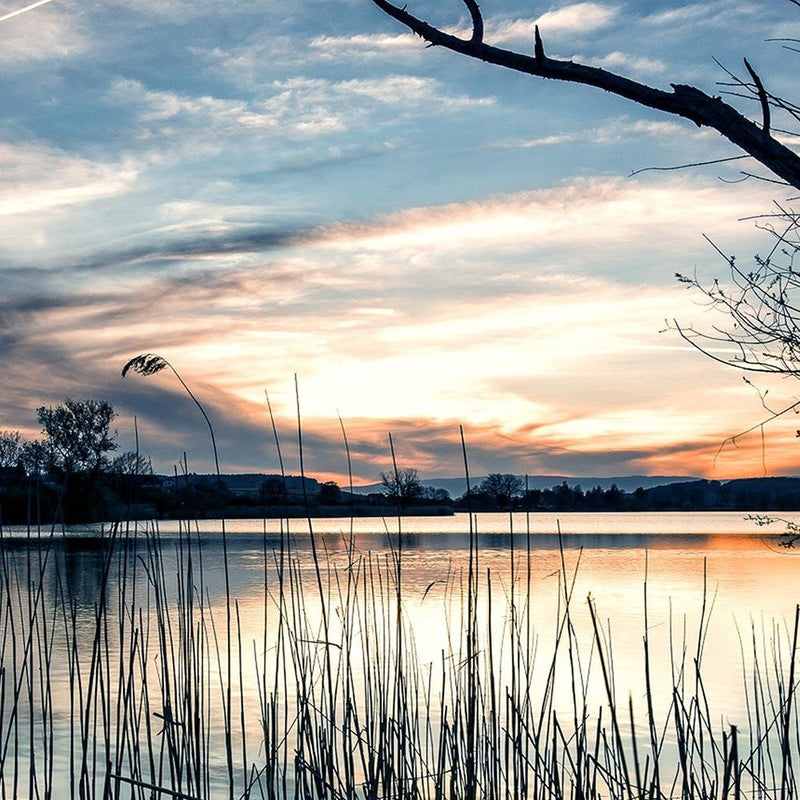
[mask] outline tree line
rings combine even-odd
[[[566,480],[549,488],[526,489],[526,482],[522,476],[506,473],[492,473],[455,500],[444,490],[424,487],[415,468],[382,474],[382,492],[385,500],[403,509],[434,500],[437,504],[458,511],[520,511],[543,512],[582,511],[707,511],[711,510],[784,511],[800,509],[800,477],[753,478],[722,481],[706,479],[678,482],[626,492],[614,484],[607,488],[595,486],[585,490],[578,484],[569,484]]]
[[[227,476],[231,485],[216,475],[197,475],[176,467],[173,476],[155,476],[148,457],[132,451],[119,452],[118,434],[112,424],[118,415],[109,401],[68,399],[56,406],[40,406],[36,412],[42,435],[29,441],[17,431],[0,431],[0,524],[31,524],[72,523],[140,518],[191,518],[212,516],[269,517],[298,516],[369,516],[394,514],[450,514],[461,511],[621,511],[742,509],[751,511],[800,510],[800,478],[745,479],[725,482],[704,480],[675,483],[627,492],[614,485],[605,489],[598,486],[587,489],[564,482],[550,488],[527,489],[523,477],[508,473],[492,473],[455,499],[445,489],[425,486],[414,467],[381,473],[380,491],[365,495],[344,490],[333,481],[321,483],[312,478],[283,475]]]

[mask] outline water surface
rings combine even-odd
[[[507,649],[513,626],[522,626],[536,663],[529,694],[536,699],[549,669],[565,604],[569,602],[578,656],[587,667],[595,660],[594,675],[585,685],[594,709],[609,701],[598,675],[590,602],[614,665],[615,691],[623,703],[629,695],[639,715],[644,704],[643,646],[646,635],[653,665],[654,699],[666,712],[678,672],[699,655],[707,682],[707,698],[717,718],[747,729],[748,711],[741,685],[753,677],[753,651],[784,657],[798,601],[796,550],[780,547],[781,526],[762,528],[742,513],[681,513],[479,514],[475,516],[298,520],[238,520],[222,521],[138,523],[130,528],[96,525],[32,534],[21,528],[4,529],[3,598],[19,620],[33,601],[44,611],[50,627],[50,702],[57,769],[66,770],[70,745],[67,736],[74,703],[67,666],[79,647],[82,670],[90,663],[101,598],[123,622],[104,626],[107,663],[124,662],[133,637],[151,641],[150,675],[159,675],[156,634],[166,615],[178,629],[180,584],[189,580],[211,642],[202,661],[228,679],[226,641],[221,633],[227,609],[236,610],[230,682],[247,718],[248,754],[257,763],[261,738],[259,690],[277,644],[277,619],[297,598],[282,606],[288,569],[302,588],[303,642],[330,641],[343,634],[348,586],[368,578],[373,605],[383,603],[387,630],[392,629],[399,576],[403,621],[420,670],[436,669],[459,652],[466,584],[470,570],[477,576],[481,658],[491,651],[499,681],[509,674],[513,657]],[[568,679],[556,692],[554,707],[568,713],[573,698]],[[223,749],[217,746],[207,755],[218,781],[225,780]],[[209,710],[210,742],[222,734],[221,714]],[[74,614],[66,636],[61,635],[65,597]],[[155,677],[146,690],[155,709],[162,702]],[[163,598],[156,603],[153,593],[156,570],[163,575]],[[25,595],[25,584],[36,584],[41,573],[41,596]],[[14,657],[7,646],[2,665],[10,670]],[[322,631],[323,608],[329,616],[328,631]],[[105,679],[113,685],[118,671],[112,668]],[[4,737],[10,732],[7,706]]]

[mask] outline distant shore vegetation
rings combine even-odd
[[[37,408],[42,437],[29,441],[17,431],[0,431],[0,524],[33,525],[60,523],[69,524],[130,519],[165,519],[225,517],[254,518],[415,515],[450,515],[458,512],[673,511],[711,511],[715,510],[788,511],[800,509],[800,478],[787,477],[742,479],[729,481],[695,480],[625,491],[616,486],[584,488],[565,480],[548,488],[526,488],[526,478],[509,473],[493,473],[477,481],[459,497],[452,497],[446,489],[424,484],[416,468],[404,468],[382,473],[374,491],[348,490],[331,481],[321,482],[311,477],[282,474],[254,473],[218,475],[191,473],[177,466],[171,476],[156,474],[148,457],[134,451],[118,452],[117,434],[112,425],[117,413],[108,401],[66,399],[62,404]]]

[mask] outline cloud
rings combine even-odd
[[[0,159],[4,167],[0,177],[0,216],[20,216],[34,214],[64,206],[83,203],[120,194],[130,189],[137,179],[138,172],[132,165],[100,163],[75,156],[42,144],[0,142]]]
[[[3,427],[34,424],[34,405],[73,396],[110,396],[127,417],[139,416],[145,447],[157,449],[165,469],[187,448],[197,468],[211,465],[203,427],[174,382],[120,381],[120,365],[137,352],[155,350],[170,358],[215,414],[226,468],[270,466],[262,393],[268,386],[286,438],[292,440],[293,374],[298,372],[312,467],[332,475],[345,471],[337,409],[346,417],[359,475],[372,479],[387,466],[386,433],[393,430],[401,459],[430,471],[460,473],[459,424],[465,424],[476,469],[582,471],[589,465],[614,473],[684,462],[694,471],[703,448],[755,411],[752,398],[723,390],[738,378],[716,370],[659,330],[666,315],[689,320],[700,313],[671,281],[675,269],[726,270],[699,236],[701,230],[746,255],[755,236],[736,219],[763,208],[774,186],[722,186],[692,175],[650,174],[629,182],[606,177],[637,163],[675,163],[686,146],[702,152],[694,131],[663,119],[600,118],[609,98],[579,92],[536,81],[541,103],[530,104],[531,81],[430,50],[364,3],[239,2],[235,12],[207,0],[119,5],[50,4],[3,25],[19,61],[8,69],[0,208],[5,217],[0,332],[4,362]],[[545,5],[540,22],[546,42],[618,71],[657,76],[665,63],[689,68],[704,58],[695,28],[741,24],[733,4],[708,4],[694,15],[658,21],[640,9],[599,2]],[[530,52],[534,20],[509,5],[486,22],[487,40]],[[439,11],[467,33],[464,6]],[[585,172],[601,176],[552,184],[562,176]]]
[[[597,179],[570,182],[553,189],[500,195],[480,201],[423,206],[357,223],[289,228],[225,223],[210,206],[176,203],[162,209],[165,228],[155,228],[136,245],[63,261],[61,269],[17,271],[0,310],[8,338],[6,373],[35,403],[88,393],[111,394],[129,408],[115,383],[121,363],[141,351],[161,352],[210,398],[222,428],[229,469],[264,463],[261,447],[245,448],[262,423],[260,403],[267,385],[279,417],[290,420],[294,402],[291,374],[300,372],[304,413],[315,436],[319,471],[330,476],[342,468],[335,412],[358,422],[365,440],[355,445],[362,461],[358,474],[371,479],[378,473],[387,425],[414,438],[407,455],[428,469],[456,463],[444,460],[460,422],[469,424],[480,447],[482,470],[503,469],[501,464],[547,464],[547,470],[567,472],[581,461],[614,474],[666,464],[669,449],[721,437],[742,397],[719,393],[729,376],[709,378],[708,365],[673,339],[665,343],[657,334],[665,315],[689,319],[689,297],[678,287],[666,291],[673,268],[705,250],[690,234],[707,223],[717,231],[734,231],[735,219],[755,202],[753,193],[687,179],[659,177],[648,181]],[[172,433],[157,420],[149,434],[160,452],[203,449],[190,424],[179,418]],[[698,387],[693,397],[674,390],[674,382]],[[647,271],[657,271],[661,279],[650,287],[643,282]],[[182,227],[197,213],[209,224]],[[24,409],[25,397],[18,395],[14,407]],[[47,386],[48,397],[39,396],[36,386]]]
[[[766,9],[761,3],[731,0],[710,0],[706,2],[689,3],[679,6],[660,9],[651,13],[644,13],[640,18],[646,32],[658,35],[657,44],[662,47],[667,42],[686,47],[686,38],[703,37],[706,42],[709,36],[714,36],[713,45],[717,51],[725,49],[728,42],[736,42],[736,53],[740,56],[740,47],[750,48],[763,45],[765,38],[796,36],[800,28],[796,12],[790,4],[772,4]]]
[[[667,73],[667,66],[663,60],[644,56],[632,55],[618,51],[614,51],[603,56],[588,57],[580,55],[573,56],[573,60],[583,63],[607,69],[614,72],[645,76],[660,76]]]
[[[693,130],[684,125],[666,120],[632,120],[626,115],[609,120],[601,125],[532,139],[501,141],[494,145],[494,149],[502,150],[511,149],[523,149],[585,143],[604,145],[616,145],[648,138],[662,140],[668,137],[695,140],[708,137],[709,132],[705,130]]]
[[[393,432],[399,459],[429,475],[461,474],[458,424],[465,424],[471,461],[476,471],[622,474],[640,472],[716,474],[715,455],[721,441],[759,413],[757,398],[742,389],[730,390],[737,377],[726,370],[714,370],[700,358],[685,359],[679,346],[645,352],[642,330],[657,314],[660,293],[574,280],[571,286],[550,288],[545,296],[521,295],[516,318],[490,306],[468,308],[477,324],[449,331],[447,322],[418,324],[391,316],[373,332],[374,347],[361,340],[360,355],[344,352],[355,342],[337,338],[326,313],[316,315],[314,332],[298,317],[265,321],[231,314],[205,328],[197,317],[184,316],[200,296],[165,291],[161,306],[141,295],[142,309],[108,297],[91,310],[72,303],[66,318],[56,303],[38,313],[35,330],[14,325],[18,345],[7,352],[5,367],[11,385],[6,414],[33,421],[33,406],[69,395],[107,397],[124,412],[119,426],[130,441],[131,417],[138,416],[142,445],[164,472],[188,449],[193,469],[210,470],[210,451],[191,404],[169,377],[119,379],[120,364],[141,350],[154,350],[170,357],[212,414],[225,470],[275,469],[276,463],[268,430],[262,390],[269,389],[290,470],[296,470],[291,359],[301,364],[300,381],[309,471],[341,481],[345,463],[336,410],[344,416],[357,477],[369,482],[388,464],[387,433]],[[760,470],[760,453],[746,440],[734,459],[724,461],[724,477]],[[794,446],[793,432],[776,432],[770,444],[771,464],[790,464],[784,451]],[[92,318],[118,319],[119,330],[99,329]],[[33,394],[30,382],[51,387],[47,395]],[[81,325],[94,332],[91,341],[77,332]],[[690,398],[680,387],[695,386]],[[170,307],[170,328],[162,324]],[[149,311],[153,319],[135,321]]]
[[[197,308],[209,314],[223,298],[238,291],[242,307],[260,307],[265,292],[281,281],[286,285],[280,308],[341,308],[342,303],[360,317],[359,308],[382,309],[394,314],[397,303],[412,300],[420,315],[445,313],[448,299],[456,298],[488,304],[527,289],[543,291],[537,282],[551,275],[628,275],[629,252],[657,262],[664,280],[699,252],[713,258],[712,250],[701,245],[700,232],[738,238],[755,232],[735,220],[757,209],[757,195],[679,178],[640,181],[601,179],[577,181],[553,189],[499,196],[482,201],[422,207],[375,218],[368,222],[282,227],[217,220],[211,208],[202,208],[206,221],[192,219],[191,209],[170,208],[175,221],[140,236],[138,242],[72,259],[62,257],[56,267],[32,273],[60,285],[70,276],[90,277],[98,291],[105,281],[119,288],[129,284],[137,292],[157,273],[159,283],[184,292],[192,291]],[[24,287],[30,273],[23,271],[8,287]],[[420,274],[425,274],[424,291],[411,288]],[[571,254],[588,248],[578,263]],[[492,269],[487,271],[487,253],[491,254]],[[607,259],[616,252],[617,265]],[[352,327],[358,316],[345,320]]]
[[[97,217],[104,215],[107,203],[133,193],[140,178],[140,167],[125,157],[116,162],[94,160],[69,153],[35,141],[14,143],[0,140],[0,162],[4,163],[0,176],[0,217],[4,222],[4,234],[0,247],[7,268],[16,263],[45,263],[49,255],[65,263],[65,238],[80,238],[90,233]]]
[[[197,281],[202,274],[249,275],[266,264],[280,275],[286,264],[293,271],[305,269],[309,286],[324,273],[323,289],[331,292],[334,285],[354,298],[378,285],[387,296],[404,291],[411,276],[425,272],[427,289],[449,292],[454,284],[483,297],[506,293],[534,274],[520,264],[536,263],[535,274],[563,273],[569,262],[572,272],[589,274],[599,269],[619,275],[622,268],[608,261],[609,254],[616,253],[622,266],[632,250],[685,269],[686,257],[701,247],[699,233],[740,238],[753,234],[752,227],[736,221],[768,205],[772,187],[762,185],[743,191],[679,177],[635,181],[607,178],[576,180],[551,189],[500,195],[485,200],[418,207],[364,221],[319,225],[298,218],[295,224],[240,222],[223,207],[174,204],[162,208],[162,224],[122,240],[118,246],[70,257],[62,253],[47,271],[53,282],[80,274],[93,280],[130,280],[157,271],[164,277],[180,275]],[[580,247],[592,248],[577,265],[565,254]],[[422,293],[414,298],[426,310],[434,295]],[[438,269],[447,262],[458,265],[458,272]],[[489,278],[485,266],[490,255],[493,267]],[[315,268],[325,262],[327,270]]]
[[[554,36],[578,32],[582,34],[606,27],[611,24],[618,15],[618,8],[591,2],[570,4],[547,12],[537,18],[511,18],[495,16],[484,17],[484,39],[493,46],[506,46],[513,43],[533,43],[534,27],[538,24],[543,31]],[[326,35],[314,37],[308,45],[324,58],[329,59],[346,55],[365,60],[380,58],[418,58],[425,50],[419,39],[411,34],[361,33],[347,36],[332,36]],[[442,25],[442,29],[459,38],[470,39],[472,27],[463,19],[456,24]]]
[[[324,35],[313,37],[309,42],[309,49],[324,60],[333,60],[345,57],[357,58],[365,61],[390,58],[418,58],[423,52],[418,39],[411,34],[360,33],[355,35],[341,36]]]
[[[409,33],[392,34],[382,33],[360,33],[346,36],[323,35],[312,38],[308,46],[324,60],[330,60],[347,57],[364,61],[385,60],[390,59],[416,62],[424,57],[425,47],[419,38]],[[512,18],[488,17],[484,19],[484,39],[493,46],[506,46],[523,42],[529,44],[533,41],[534,26],[543,19],[548,25],[548,32],[559,33],[569,31],[577,16],[584,12],[583,30],[592,29],[606,25],[616,13],[594,3],[586,3],[547,13],[539,20],[532,18]],[[470,39],[472,28],[464,24],[444,26],[444,30],[457,37]]]
[[[493,105],[494,101],[491,97],[474,97],[446,92],[436,78],[391,75],[382,77],[332,81],[321,78],[296,77],[273,82],[267,87],[269,96],[251,100],[186,95],[170,92],[149,90],[139,81],[128,79],[115,80],[107,99],[114,104],[132,105],[139,110],[139,118],[151,133],[177,137],[202,131],[204,139],[266,135],[282,138],[293,136],[311,137],[345,132],[383,113],[418,113],[422,108],[433,114]]]
[[[568,5],[545,13],[538,18],[486,18],[485,23],[485,40],[496,46],[515,46],[530,51],[534,37],[534,31],[537,24],[546,41],[553,39],[557,40],[566,36],[579,36],[583,39],[587,34],[606,28],[618,18],[618,8],[611,6],[604,6],[598,3],[587,2]],[[468,39],[472,29],[465,29],[459,34]]]
[[[182,262],[186,260],[200,260],[210,257],[263,252],[291,245],[298,240],[298,234],[288,229],[273,229],[263,226],[229,223],[220,224],[216,231],[205,226],[189,223],[181,226],[177,232],[172,227],[162,231],[151,231],[150,238],[155,234],[160,239],[121,249],[103,252],[73,262],[65,268],[69,270],[79,269],[89,271],[100,270],[112,263],[116,266],[145,264],[154,267],[170,262]]]
[[[79,23],[79,16],[74,13],[74,9],[65,8],[55,3],[0,21],[3,45],[0,49],[0,62],[8,68],[43,61],[52,62],[75,57],[85,52],[89,45],[89,39]],[[25,7],[25,3],[2,2],[0,6],[0,16],[8,15]]]
[[[620,245],[627,239],[640,239],[645,229],[651,239],[674,240],[676,221],[685,218],[685,210],[692,207],[691,228],[697,232],[719,227],[721,220],[735,221],[761,202],[763,208],[772,196],[769,188],[759,187],[758,194],[737,195],[726,189],[677,179],[641,184],[617,179],[597,178],[571,182],[551,189],[507,195],[480,201],[418,208],[380,218],[369,224],[339,224],[320,231],[314,236],[325,246],[399,252],[435,249],[441,252],[457,252],[472,249],[500,251],[523,246],[552,247],[556,245],[586,243]]]
[[[748,18],[764,21],[764,7],[759,4],[750,2],[732,2],[732,0],[711,0],[711,2],[688,3],[684,5],[660,10],[646,15],[642,20],[649,25],[665,27],[673,30],[700,25],[727,26],[733,23],[735,19]]]
[[[526,43],[530,46],[534,36],[534,28],[536,23],[535,19],[489,19],[485,21],[485,40],[496,46],[506,46],[512,43]],[[469,35],[471,31],[464,31]]]
[[[597,279],[555,278],[520,287],[514,298],[464,303],[455,298],[442,299],[443,317],[414,319],[411,298],[392,309],[366,305],[355,325],[347,306],[320,296],[304,310],[279,305],[293,293],[286,275],[270,277],[263,271],[252,274],[250,285],[231,275],[167,284],[159,280],[134,291],[103,295],[81,294],[69,303],[47,303],[34,315],[6,316],[16,342],[7,352],[4,370],[17,391],[13,399],[17,415],[41,402],[55,402],[67,395],[107,397],[128,417],[138,415],[143,446],[165,470],[188,448],[195,470],[210,469],[210,453],[186,399],[167,377],[118,379],[121,363],[141,351],[158,351],[175,363],[212,413],[225,469],[269,469],[271,464],[262,390],[268,387],[282,434],[292,442],[293,371],[299,371],[310,471],[341,480],[345,461],[335,412],[344,415],[358,476],[370,481],[387,465],[386,434],[393,432],[401,461],[432,474],[459,474],[458,423],[465,424],[475,470],[617,474],[659,471],[709,473],[720,441],[759,410],[754,397],[724,389],[737,378],[678,347],[676,338],[660,344],[657,321],[672,302],[660,290],[611,284]],[[48,385],[47,397],[31,389]],[[270,312],[261,304],[273,293]],[[299,265],[294,279],[301,282],[304,271]]]
[[[213,0],[194,0],[190,2],[183,0],[137,0],[136,9],[145,12],[147,16],[155,15],[160,22],[165,18],[179,21],[194,20],[198,17],[205,16],[219,17],[220,11],[219,5]],[[244,16],[253,13],[263,13],[263,6],[255,0],[240,0],[237,4],[237,12]],[[271,4],[279,13],[293,7],[284,0],[272,0]],[[130,5],[124,0],[109,0],[107,6],[120,6],[129,11]]]
[[[592,2],[568,4],[542,14],[536,21],[544,37],[552,34],[575,33],[584,33],[608,26],[618,17],[619,9],[615,6],[609,6]]]

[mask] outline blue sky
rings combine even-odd
[[[764,235],[741,217],[765,212],[789,195],[779,187],[752,180],[730,184],[747,162],[681,171],[632,171],[737,155],[718,135],[594,90],[515,75],[422,45],[366,0],[241,2],[85,2],[55,0],[2,20],[0,169],[0,344],[4,374],[0,428],[36,436],[35,407],[68,397],[104,397],[117,405],[121,446],[133,446],[133,418],[157,469],[169,470],[186,450],[191,468],[202,472],[212,463],[201,419],[169,375],[119,377],[122,364],[140,352],[155,352],[170,360],[203,401],[217,427],[224,471],[276,469],[263,392],[268,391],[294,472],[294,374],[298,375],[310,473],[341,480],[347,467],[337,414],[345,421],[357,480],[371,481],[389,465],[387,435],[393,432],[399,461],[429,477],[461,473],[457,426],[464,425],[474,472],[705,474],[714,477],[763,473],[759,440],[714,459],[721,441],[763,415],[758,398],[737,374],[701,357],[665,328],[665,318],[706,325],[708,314],[673,278],[675,271],[722,276],[725,265],[701,235],[744,258],[766,247]],[[660,87],[681,81],[718,93],[724,66],[737,71],[746,55],[777,93],[791,94],[798,61],[771,38],[800,35],[800,16],[790,2],[527,3],[485,0],[486,40],[528,52],[537,20],[549,54],[597,64]],[[795,420],[770,431],[767,472],[793,471]],[[419,15],[457,31],[467,29],[462,4],[415,3]],[[796,387],[784,381],[768,386],[777,401],[791,399]],[[26,6],[3,0],[0,18]]]

